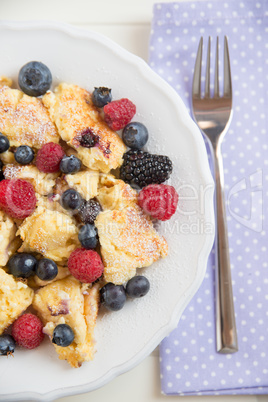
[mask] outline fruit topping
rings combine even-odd
[[[78,237],[82,247],[86,249],[95,249],[98,243],[97,234],[97,230],[94,224],[86,224],[82,226],[79,231]]]
[[[33,255],[26,253],[17,253],[10,258],[7,265],[8,267],[9,273],[16,277],[27,278],[34,274],[36,269],[37,264],[37,260]]]
[[[9,149],[10,145],[10,143],[7,137],[5,136],[1,133],[0,134],[0,153],[4,153],[5,152]]]
[[[0,183],[0,208],[6,213],[15,219],[24,219],[32,214],[35,209],[37,201],[34,188],[31,183],[25,180],[19,179],[14,179],[10,180],[2,180]]]
[[[10,335],[9,334],[5,334],[0,336],[0,356],[6,356],[14,353],[16,345],[15,344],[14,338]]]
[[[106,308],[110,310],[115,311],[121,310],[124,306],[126,301],[126,294],[125,289],[123,285],[116,285],[110,282],[101,288],[100,293],[100,298],[101,302]]]
[[[82,132],[80,140],[80,145],[83,147],[87,148],[91,148],[95,146],[100,141],[100,137],[98,135],[94,134],[92,130],[89,128]]]
[[[32,162],[34,158],[34,153],[33,149],[29,146],[25,145],[22,145],[17,148],[14,154],[15,159],[19,164],[26,165]]]
[[[100,108],[104,107],[106,105],[111,102],[112,98],[111,89],[104,87],[95,87],[95,88],[92,94],[92,101],[94,105]]]
[[[36,161],[36,165],[39,170],[40,171],[46,173],[54,173],[59,171],[60,169],[60,163],[63,158],[65,155],[65,153],[62,147],[58,144],[51,142],[43,145],[39,150],[37,154]]]
[[[72,329],[69,325],[65,324],[60,324],[56,326],[53,332],[53,335],[52,342],[57,345],[62,347],[66,347],[70,345],[73,342],[74,338],[74,334]]]
[[[136,112],[136,107],[130,100],[126,98],[122,98],[122,99],[111,102],[104,106],[103,110],[104,112],[104,118],[107,123],[111,129],[117,131],[125,127],[132,119]]]
[[[30,96],[38,97],[46,93],[49,89],[51,85],[52,81],[52,76],[50,71],[48,67],[42,63],[35,61],[31,61],[22,67],[19,72],[18,82],[20,87],[23,92]]]
[[[147,278],[143,276],[139,275],[137,275],[129,280],[127,283],[126,288],[126,293],[129,297],[134,298],[139,298],[144,296],[148,293],[150,288],[150,284]]]
[[[91,283],[95,281],[102,275],[104,268],[101,258],[97,252],[92,250],[87,250],[83,248],[78,248],[72,252],[69,258],[68,263],[68,268],[71,274],[82,283]]]
[[[120,169],[120,178],[129,184],[139,186],[140,188],[144,187],[149,184],[156,183],[160,184],[165,181],[169,178],[172,171],[172,163],[170,159],[166,156],[150,154],[150,153],[139,150],[130,150],[124,154],[124,161]]]
[[[101,206],[99,202],[97,200],[91,199],[88,201],[84,201],[79,209],[78,214],[79,217],[82,222],[86,224],[89,223],[89,224],[93,224],[97,216],[101,210]]]
[[[176,211],[178,203],[178,195],[174,187],[169,185],[161,184],[159,185],[150,185],[142,189],[140,193],[139,192],[138,202],[141,208],[148,214],[152,217],[159,220],[164,221],[170,219]]]
[[[57,276],[58,272],[58,268],[56,263],[52,260],[47,258],[42,258],[44,259],[39,260],[36,268],[36,275],[37,275],[39,279],[46,281],[52,280]]]
[[[39,318],[31,313],[26,314],[22,315],[13,323],[12,328],[12,335],[18,345],[28,349],[34,349],[40,345],[44,337],[43,331],[43,326]]]
[[[126,145],[130,148],[135,149],[140,149],[147,143],[148,139],[148,131],[146,127],[141,123],[137,122],[131,122],[124,127],[122,134],[122,138],[125,144]]]
[[[64,209],[69,210],[78,210],[81,205],[82,205],[83,201],[82,197],[81,196],[76,190],[72,189],[67,189],[62,195],[60,201],[60,203]]]
[[[72,155],[68,156],[64,156],[61,161],[60,164],[60,169],[62,173],[68,174],[72,174],[76,173],[80,170],[81,166],[81,161],[76,156]]]

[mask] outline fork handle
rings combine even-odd
[[[234,309],[232,285],[229,251],[228,236],[228,230],[226,216],[224,189],[224,177],[220,143],[218,143],[213,147],[216,190],[216,213],[217,217],[216,238],[216,316],[216,326],[217,352],[226,354],[229,353],[233,353],[238,351],[238,347],[236,326]]]

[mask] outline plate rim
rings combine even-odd
[[[130,370],[136,366],[156,348],[159,344],[171,331],[175,329],[184,310],[195,294],[203,281],[205,275],[208,258],[214,242],[215,232],[214,201],[214,191],[215,187],[213,178],[210,170],[204,141],[201,132],[191,117],[186,107],[181,98],[174,89],[147,64],[147,62],[118,44],[111,39],[102,34],[90,29],[74,26],[70,24],[58,21],[40,20],[17,21],[9,20],[0,20],[0,29],[6,28],[12,30],[29,30],[42,29],[55,30],[76,38],[81,38],[93,40],[100,42],[129,63],[134,64],[145,78],[150,81],[169,97],[173,104],[177,104],[179,114],[183,114],[184,118],[184,124],[189,128],[197,146],[200,150],[198,154],[202,168],[202,177],[205,184],[212,186],[213,190],[207,196],[206,219],[212,223],[212,232],[207,234],[202,248],[198,256],[197,273],[195,279],[184,293],[184,300],[179,302],[172,314],[170,321],[156,332],[153,338],[145,344],[138,354],[120,366],[116,366],[109,370],[102,378],[90,383],[82,385],[76,385],[51,391],[44,393],[39,393],[27,391],[0,396],[0,400],[10,401],[27,399],[34,400],[47,401],[66,396],[69,396],[93,391],[103,386],[116,377]]]

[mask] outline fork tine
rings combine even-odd
[[[198,50],[195,65],[193,78],[193,82],[192,93],[194,97],[201,97],[201,81],[202,61],[202,54],[203,42],[203,38],[202,36],[199,43]]]
[[[211,43],[211,38],[210,35],[208,41],[207,58],[206,72],[205,87],[205,97],[209,98],[210,96],[210,61]]]
[[[233,96],[232,95],[232,88],[231,73],[230,62],[228,44],[227,38],[225,35],[224,42],[224,96],[229,97]]]
[[[214,95],[215,97],[219,97],[219,37],[217,37],[216,48],[216,52],[215,69],[215,73],[214,90]]]

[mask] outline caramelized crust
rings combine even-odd
[[[48,109],[52,120],[56,125],[60,135],[63,140],[76,149],[78,156],[82,161],[84,165],[94,170],[99,170],[106,173],[120,166],[123,162],[122,158],[125,151],[125,147],[121,139],[116,132],[110,129],[101,116],[99,111],[92,103],[91,98],[91,94],[87,91],[75,85],[69,85],[63,82],[55,89],[55,93],[49,92],[43,98],[43,103]],[[87,148],[80,146],[80,141],[83,135],[88,132],[92,133],[99,139],[95,146],[91,148]]]
[[[34,295],[34,291],[25,284],[19,281],[15,281],[12,275],[7,274],[4,270],[0,268],[0,335],[3,333],[4,329],[14,322],[18,317],[32,302]]]
[[[59,142],[59,137],[55,126],[51,121],[47,110],[40,99],[29,96],[16,89],[11,89],[9,86],[0,84],[0,132],[7,136],[10,141],[11,146],[28,145],[35,148],[39,148],[44,144],[48,142]]]
[[[44,332],[52,338],[55,327],[60,324],[67,324],[73,329],[74,335],[74,340],[71,345],[64,347],[54,345],[60,359],[65,360],[73,367],[79,367],[84,361],[88,361],[93,359],[95,351],[94,332],[99,305],[99,285],[95,284],[92,288],[87,284],[83,285],[77,280],[71,276],[67,278],[56,281],[38,290],[34,298],[33,305],[45,325]]]

